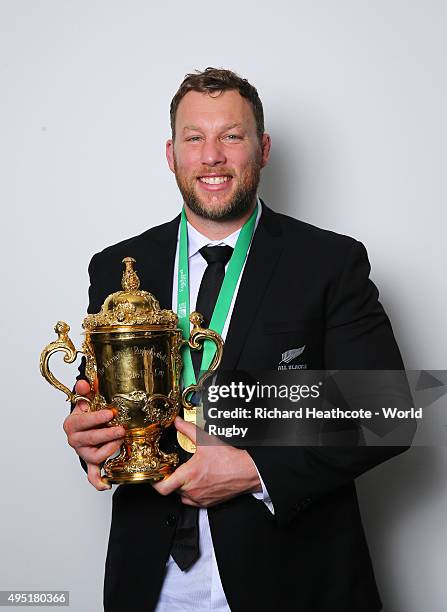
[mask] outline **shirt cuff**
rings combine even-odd
[[[263,501],[271,513],[275,515],[274,507],[268,492],[261,476],[257,467],[255,463],[253,462],[255,466],[260,482],[262,488],[262,492],[251,493],[257,500]]]

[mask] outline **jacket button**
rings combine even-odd
[[[172,514],[168,514],[165,521],[166,526],[168,526],[170,527],[175,525],[177,520],[177,519],[176,515],[171,513]]]

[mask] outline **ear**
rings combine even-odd
[[[172,139],[169,139],[166,143],[166,156],[169,167],[172,172],[174,172],[174,143]]]
[[[267,165],[269,158],[271,146],[271,139],[269,134],[265,132],[262,136],[261,145],[262,156],[261,157],[261,168],[265,167]]]

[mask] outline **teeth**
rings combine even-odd
[[[228,181],[231,178],[228,176],[220,176],[216,177],[200,177],[200,181],[207,184],[221,184]]]

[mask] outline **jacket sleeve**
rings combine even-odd
[[[100,271],[99,260],[100,254],[95,254],[91,260],[88,269],[90,283],[88,293],[89,297],[89,301],[87,309],[87,314],[92,314],[99,311],[106,296],[106,289],[103,282],[104,276]],[[85,369],[85,358],[83,357],[80,364],[76,380],[86,380]],[[74,408],[73,404],[71,409]]]
[[[336,278],[332,281],[327,298],[324,352],[325,370],[401,370],[404,366],[392,330],[390,322],[378,300],[378,290],[369,278],[370,267],[365,247],[354,240]],[[251,447],[247,449],[255,463],[270,495],[278,522],[284,524],[294,519],[299,512],[338,488],[346,485],[361,474],[407,449],[415,432],[415,424],[411,421],[406,431],[409,443],[404,446],[319,446]]]
[[[87,313],[91,314],[99,311],[105,296],[104,292],[105,290],[104,285],[101,281],[102,275],[100,274],[98,262],[99,254],[95,254],[91,260],[88,269],[90,282],[88,294],[89,294],[89,302],[87,310]],[[76,381],[83,380],[87,380],[85,372],[86,361],[84,356],[82,357],[76,378]],[[87,472],[87,467],[85,461],[79,457],[82,468]],[[75,406],[72,402],[71,407],[72,412]]]

